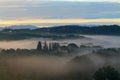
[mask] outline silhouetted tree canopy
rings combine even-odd
[[[68,47],[76,48],[80,48],[74,43],[70,43],[69,45],[68,43]]]
[[[120,75],[118,71],[116,70],[114,70],[116,69],[110,66],[106,66],[108,67],[105,67],[98,69],[95,73],[93,77],[95,80],[120,80]]]

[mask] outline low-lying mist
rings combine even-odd
[[[13,77],[17,77],[12,79],[18,80],[22,78],[22,80],[27,79],[31,79],[33,78],[35,80],[43,79],[47,80],[45,79],[49,79],[53,78],[52,79],[62,75],[64,75],[64,73],[67,73],[67,68],[65,66],[66,62],[67,62],[71,59],[67,57],[57,57],[53,56],[55,57],[41,56],[14,56],[16,57],[9,56],[11,57],[6,57],[2,58],[2,61],[0,62],[1,66],[2,66],[6,69],[5,73],[3,70],[3,73],[1,72],[2,68],[0,68],[0,73],[1,73],[0,77],[4,75],[7,75],[11,76],[10,79],[13,75]],[[8,80],[5,78],[8,76],[6,76],[2,79]],[[3,74],[4,73],[6,74]]]
[[[93,43],[93,44],[102,46],[106,48],[109,48],[114,47],[119,48],[120,46],[120,37],[118,36],[107,36],[93,35],[81,35],[85,37],[86,38],[74,39],[65,39],[61,40],[57,39],[59,40],[54,40],[43,38],[38,38],[30,39],[22,40],[8,41],[0,41],[0,48],[7,49],[13,48],[14,49],[20,48],[21,49],[34,49],[38,46],[36,46],[39,40],[40,41],[45,41],[50,42],[48,41],[52,42],[50,41],[56,41],[62,43],[66,43],[66,42],[70,43],[74,43],[78,44],[79,47],[81,43]]]
[[[7,65],[12,69],[16,71],[17,69],[17,72],[32,73],[38,73],[42,75],[53,75],[57,74],[56,75],[63,72],[63,68],[65,67],[63,67],[68,60],[67,58],[53,57],[49,57],[45,56],[47,57],[43,56],[42,57],[40,56],[28,56],[30,57],[25,56],[23,57],[19,57],[11,58],[6,61]]]
[[[119,67],[120,61],[119,57],[105,57],[97,55],[93,53],[90,54],[87,54],[75,57],[66,57],[48,56],[14,56],[2,56],[0,62],[0,79],[3,80],[9,80],[7,79],[16,80],[75,80],[79,79],[86,80],[91,80],[92,78],[93,73],[99,68],[104,66],[111,65]]]

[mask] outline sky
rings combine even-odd
[[[40,27],[56,25],[76,24],[105,24],[109,25],[112,24],[116,24],[120,25],[120,0],[0,0],[0,27],[2,27],[10,25],[23,25],[27,24],[36,25]]]

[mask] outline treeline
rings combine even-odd
[[[110,57],[115,56],[120,56],[120,48],[105,48],[107,49],[102,48],[104,49],[100,49],[94,52],[95,53],[99,55],[106,56],[106,57],[109,56],[109,57],[112,56]]]
[[[43,43],[40,41],[39,40],[37,47],[38,52],[39,51],[48,52],[59,53],[60,52],[69,53],[77,51],[77,49],[80,47],[74,43],[70,43],[67,45],[61,45],[60,43],[56,42],[48,42],[48,44],[45,40]]]
[[[29,49],[31,50],[27,49],[1,49],[0,54],[1,55],[12,55],[10,56],[15,55],[39,55],[54,56],[67,56],[72,55],[73,52],[78,52],[79,46],[75,45],[77,44],[71,43],[69,44],[65,46],[66,45],[61,46],[63,45],[60,45],[60,43],[54,42],[49,42],[49,43],[45,41],[43,42],[39,41],[36,49]]]
[[[95,51],[103,48],[101,46],[97,46],[91,45],[90,46],[86,45],[82,45],[78,46],[78,45],[74,43],[70,43],[65,45],[61,45],[60,43],[56,42],[48,42],[44,41],[44,42],[39,41],[37,46],[36,49],[29,49],[31,50],[27,49],[18,49],[20,48],[16,49],[1,49],[0,54],[1,55],[44,55],[51,56],[49,55],[54,56],[67,56],[74,55],[81,52],[82,53],[81,51],[85,51],[88,50],[90,52]]]
[[[80,54],[83,55],[87,53],[88,54],[94,53],[95,54],[102,56],[109,56],[107,57],[112,56],[120,56],[120,48],[104,48],[100,46],[90,45],[82,45],[78,46],[78,45],[74,43],[70,43],[66,45],[61,45],[60,43],[56,42],[48,42],[44,41],[44,42],[39,41],[37,46],[36,49],[29,49],[31,50],[27,49],[1,49],[0,51],[0,55],[39,55],[54,56],[70,56],[79,54],[80,56]]]

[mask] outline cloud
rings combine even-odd
[[[120,18],[116,18],[112,19],[33,19],[29,20],[31,19],[27,20],[0,20],[0,25],[10,25],[23,24],[82,24],[80,23],[84,24],[83,23],[89,24],[87,23],[115,23],[120,24]]]
[[[43,3],[39,2],[35,3],[29,2],[21,2],[23,3],[18,2],[20,3],[3,4],[1,6],[1,2],[0,5],[0,19],[19,19],[24,18],[22,19],[27,18],[38,18],[38,19],[42,17],[42,18],[47,19],[65,19],[76,18],[74,19],[79,18],[77,19],[82,18],[88,19],[103,18],[120,18],[120,13],[119,15],[120,8],[120,4],[118,3],[108,3],[104,2],[106,3],[92,2],[66,2],[68,3],[64,2],[47,2]]]
[[[0,0],[0,25],[5,25],[22,24],[42,24],[69,24],[76,23],[74,24],[85,23],[83,24],[90,23],[95,23],[93,24],[100,23],[105,23],[109,24],[111,23],[116,24],[120,24],[120,3],[113,3],[115,2],[119,2],[119,0],[111,0],[112,2],[104,2],[109,0],[91,0],[91,2],[87,0],[58,0],[54,1],[48,0],[28,0]],[[67,1],[69,2],[64,2]],[[98,2],[101,1],[103,2]],[[104,19],[103,21],[101,20]]]

